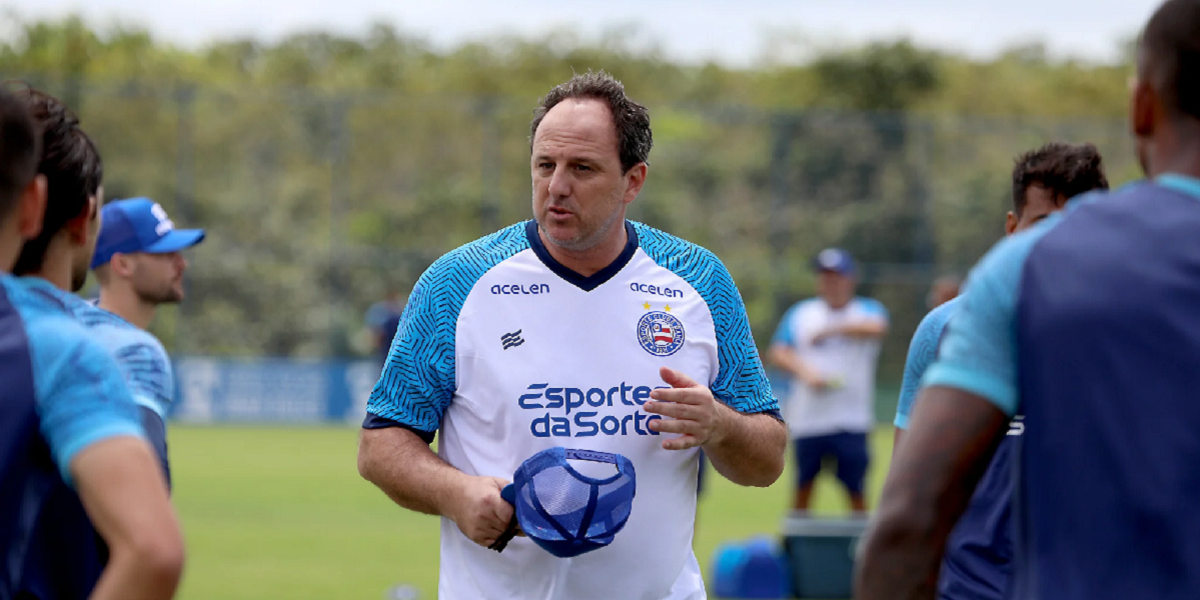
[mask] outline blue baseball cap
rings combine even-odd
[[[91,265],[93,269],[108,263],[115,253],[146,253],[157,254],[175,252],[194,246],[205,239],[205,231],[201,229],[177,230],[161,205],[147,198],[131,198],[107,203],[102,210],[102,227],[98,237],[96,250]]]
[[[636,490],[636,475],[632,462],[620,454],[554,447],[541,451],[525,461],[514,474],[513,483],[502,489],[501,496],[514,506],[514,518],[507,532],[490,548],[501,552],[519,528],[535,543],[556,557],[571,558],[609,545],[629,519]],[[610,477],[597,479],[579,473],[567,460],[580,460],[613,464],[618,472]]]
[[[836,273],[843,275],[853,274],[855,271],[855,263],[849,252],[840,248],[828,248],[823,250],[814,258],[813,265],[815,270]]]

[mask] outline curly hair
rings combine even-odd
[[[1034,185],[1046,188],[1056,196],[1065,200],[1085,192],[1100,189],[1105,190],[1110,188],[1103,169],[1102,158],[1097,148],[1091,144],[1073,144],[1054,142],[1023,154],[1016,159],[1012,174],[1012,188],[1014,211],[1019,217],[1025,207],[1027,190]]]

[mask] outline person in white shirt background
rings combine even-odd
[[[852,510],[859,515],[865,514],[864,482],[869,463],[868,434],[873,424],[873,402],[877,361],[883,338],[889,329],[887,309],[877,300],[856,296],[857,279],[855,262],[848,252],[839,248],[828,248],[819,253],[814,261],[817,278],[817,297],[801,301],[790,308],[781,320],[772,342],[769,354],[770,361],[792,378],[783,412],[794,443],[798,479],[793,509],[801,513],[808,510],[814,482],[827,458],[836,459],[836,475],[848,492]]]

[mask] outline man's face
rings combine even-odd
[[[1065,198],[1047,188],[1034,184],[1027,188],[1025,192],[1025,205],[1020,217],[1010,218],[1008,229],[1009,234],[1022,231],[1036,224],[1045,218],[1061,209],[1065,203]]]
[[[818,294],[831,308],[840,309],[849,303],[855,292],[856,283],[853,275],[845,275],[832,271],[822,271],[818,274],[817,287]]]
[[[180,252],[159,254],[139,253],[128,256],[133,263],[130,281],[134,291],[143,301],[153,304],[176,303],[184,298],[183,276],[188,264]]]
[[[534,215],[548,242],[567,250],[580,251],[591,249],[606,239],[623,220],[626,206],[636,197],[641,185],[634,177],[639,170],[644,177],[644,165],[638,165],[623,173],[619,157],[617,136],[610,110],[601,101],[568,99],[550,110],[538,126],[532,147],[531,166]]]
[[[103,203],[103,191],[101,187],[95,197],[89,199],[89,208],[91,214],[86,226],[83,244],[73,256],[72,265],[72,291],[79,292],[85,285],[91,262],[96,248],[99,232],[102,226],[101,207]]]

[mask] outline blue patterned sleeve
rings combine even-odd
[[[949,324],[937,359],[924,376],[922,386],[944,386],[954,388],[985,398],[1010,417],[1015,413],[1018,405],[1015,334],[1015,314],[1020,282],[1026,260],[1034,246],[1061,217],[1061,213],[1049,218],[1036,228],[1007,238],[996,245],[972,271],[967,281],[966,290],[953,319]]]
[[[170,363],[163,348],[155,341],[130,343],[117,349],[114,354],[136,403],[156,413],[160,419],[165,419],[172,402],[174,386]]]
[[[402,314],[386,363],[367,403],[367,416],[362,426],[369,429],[398,426],[414,431],[427,441],[432,441],[433,435],[440,427],[444,412],[451,402],[457,387],[455,361],[457,320],[467,295],[482,276],[495,265],[529,247],[525,231],[527,225],[522,222],[454,250],[433,263],[419,279]]]
[[[929,366],[936,358],[940,340],[951,311],[956,302],[952,300],[934,309],[922,319],[910,343],[905,366],[894,425],[900,429],[907,429],[909,421],[922,377]]]
[[[31,326],[30,334],[41,431],[48,442],[55,462],[66,481],[70,483],[69,463],[79,452],[100,441],[117,436],[145,437],[138,409],[115,361],[101,345],[88,337],[85,330],[65,324],[58,320],[45,320]]]

